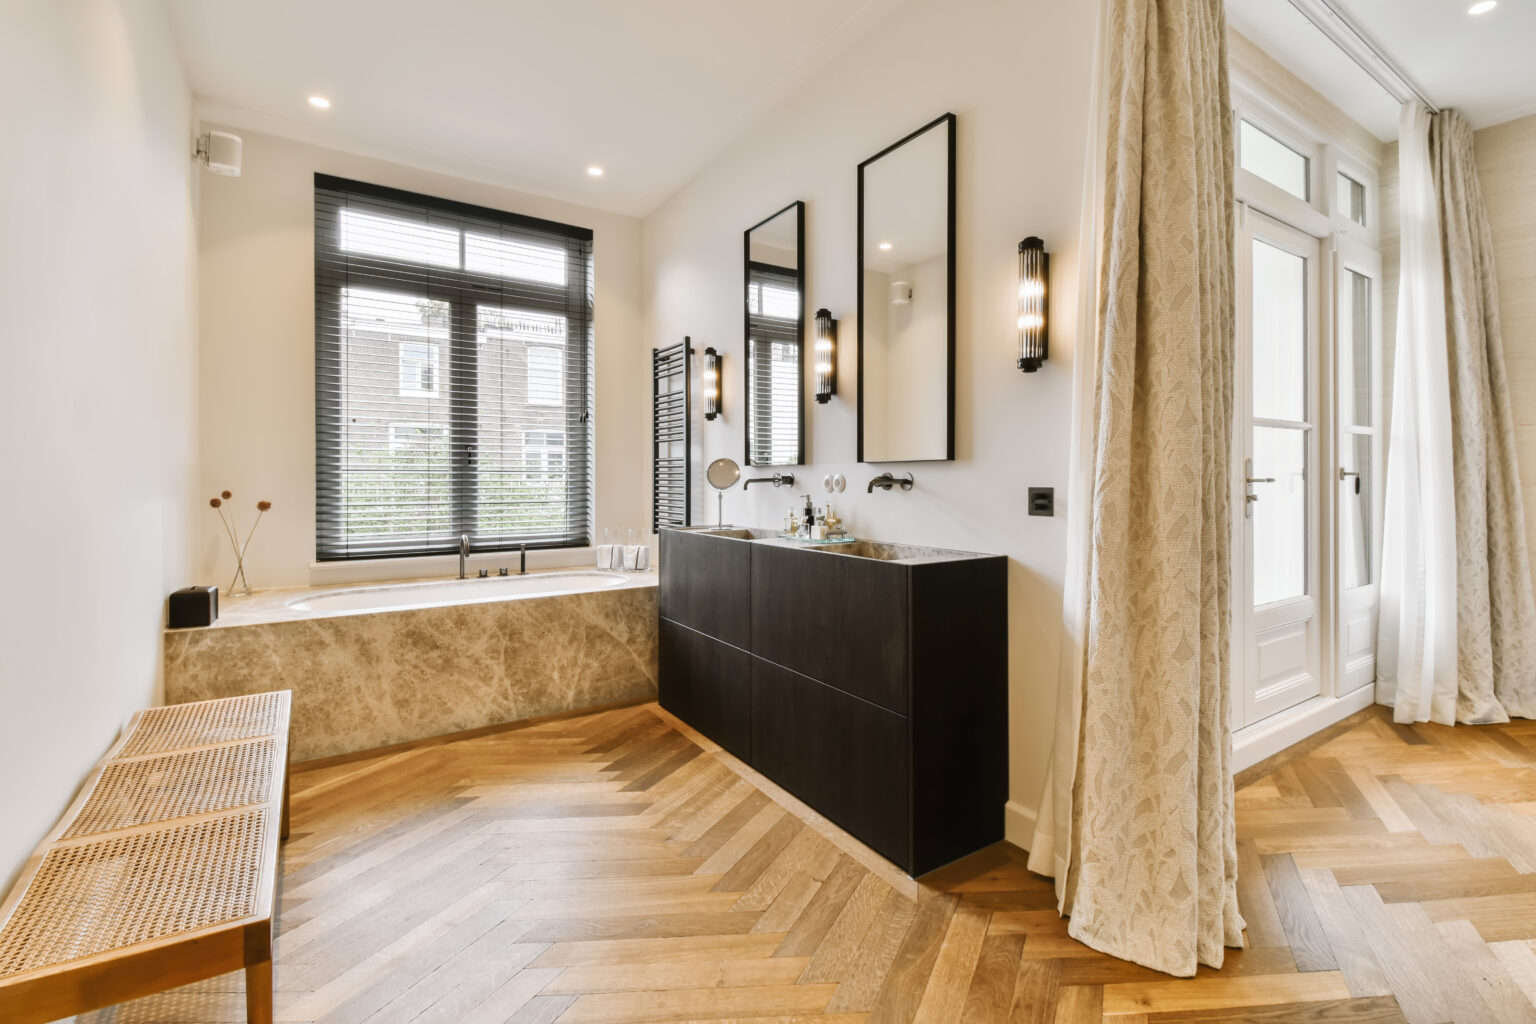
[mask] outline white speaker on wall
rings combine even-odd
[[[239,136],[219,131],[208,131],[199,136],[197,143],[196,158],[213,173],[237,177],[241,174],[243,141]]]

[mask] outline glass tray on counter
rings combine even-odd
[[[817,539],[809,538],[780,531],[777,536],[781,539],[809,545],[834,545],[856,543],[858,539],[850,535],[835,538]]]

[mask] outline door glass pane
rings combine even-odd
[[[1374,427],[1372,403],[1372,362],[1373,358],[1372,327],[1371,279],[1350,269],[1339,295],[1339,321],[1344,349],[1339,364],[1339,392],[1344,424],[1365,427]]]
[[[1309,200],[1309,158],[1245,119],[1240,125],[1239,149],[1242,168],[1281,188],[1304,201]]]
[[[1367,585],[1374,581],[1374,559],[1372,525],[1372,490],[1374,483],[1372,452],[1373,435],[1366,433],[1353,433],[1346,435],[1342,448],[1343,474],[1340,481],[1340,556],[1343,588],[1349,589]]]
[[[1337,176],[1337,212],[1359,225],[1365,225],[1365,185],[1340,172]]]
[[[1273,478],[1273,482],[1251,483],[1248,490],[1259,498],[1252,504],[1253,532],[1253,583],[1255,607],[1306,595],[1308,481],[1307,476],[1307,430],[1299,428],[1253,427],[1253,479]]]
[[[1252,347],[1253,410],[1254,418],[1306,421],[1307,298],[1306,289],[1306,259],[1256,238],[1253,242],[1252,293],[1253,336]]]

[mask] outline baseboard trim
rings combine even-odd
[[[1005,804],[1005,841],[1028,852],[1037,823],[1037,810],[1023,806],[1012,799]]]
[[[1374,705],[1375,686],[1367,685],[1339,698],[1321,698],[1302,707],[1272,723],[1259,723],[1235,737],[1233,752],[1234,786],[1240,788],[1269,774],[1286,764],[1305,755],[1345,731],[1378,714]]]

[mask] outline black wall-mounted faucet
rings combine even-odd
[[[876,486],[888,492],[893,487],[898,487],[903,491],[910,491],[914,484],[914,479],[911,473],[905,474],[901,477],[895,477],[889,471],[871,480],[867,489],[867,493],[872,493]]]
[[[774,473],[771,477],[757,478],[751,478],[743,481],[743,491],[749,488],[752,483],[771,483],[776,488],[783,486],[793,486],[795,477],[793,473]]]

